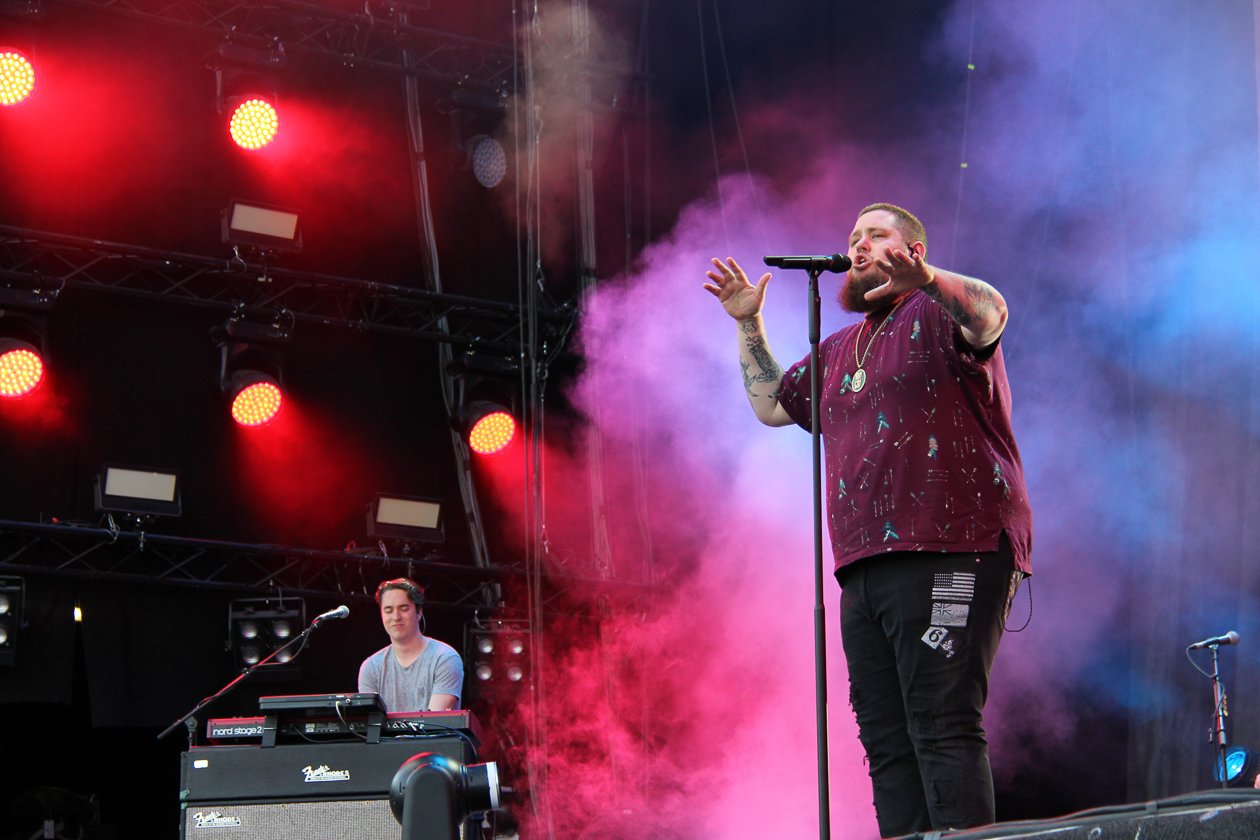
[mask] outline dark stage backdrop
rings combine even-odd
[[[1257,577],[1260,378],[1254,334],[1256,209],[1255,19],[1252,3],[1193,8],[1172,0],[917,3],[788,3],[770,13],[759,4],[637,4],[609,1],[592,7],[652,10],[652,172],[642,173],[632,140],[600,160],[598,199],[620,205],[601,219],[602,279],[635,265],[621,284],[606,282],[614,341],[585,363],[606,384],[608,453],[639,462],[609,477],[608,527],[616,553],[638,545],[685,569],[691,545],[733,528],[706,508],[705,475],[761,493],[786,456],[773,452],[774,469],[749,481],[734,413],[745,409],[726,349],[731,330],[710,311],[691,317],[704,259],[722,247],[746,261],[778,249],[831,249],[862,202],[889,199],[917,209],[933,232],[933,260],[996,282],[1013,306],[1004,345],[1019,403],[1016,417],[1038,516],[1036,612],[1028,633],[1006,639],[991,703],[995,765],[1018,768],[998,781],[1000,817],[1043,816],[1109,802],[1146,800],[1206,787],[1211,691],[1181,653],[1189,641],[1236,628],[1244,644],[1222,651],[1233,741],[1260,745]],[[216,313],[69,289],[52,313],[49,382],[38,400],[0,408],[0,517],[95,522],[90,482],[105,459],[181,470],[186,515],[153,527],[188,536],[338,549],[363,537],[362,507],[376,489],[456,499],[431,345],[300,324],[286,366],[286,419],[263,437],[233,428],[217,391]],[[422,277],[401,79],[394,74],[297,58],[282,87],[284,135],[270,166],[230,148],[213,108],[209,37],[51,4],[41,50],[41,96],[0,126],[0,223],[226,258],[217,213],[233,196],[295,207],[304,213],[307,249],[285,266],[416,286]],[[128,786],[169,805],[178,744],[151,736],[233,674],[224,654],[228,593],[32,575],[23,665],[0,676],[0,739],[20,757],[21,775],[131,804]],[[443,278],[450,292],[513,301],[518,287],[513,199],[477,188],[456,149],[449,93],[426,82],[421,103]],[[247,687],[221,702],[222,713],[249,712],[256,694],[348,688],[358,659],[383,642],[371,609],[354,600],[351,620],[321,630],[296,683]],[[552,536],[560,562],[593,568],[592,538],[560,540],[557,510],[572,507],[570,530],[589,528],[584,470],[552,488]],[[562,159],[546,177],[548,256],[571,268],[573,167]],[[435,27],[470,9],[466,33],[506,39],[508,4],[434,3]],[[637,469],[665,491],[651,509],[625,489]],[[448,520],[448,559],[468,563],[466,535]],[[458,618],[431,612],[433,635],[458,642]],[[696,674],[724,674],[687,663],[674,698],[686,696]],[[791,281],[777,277],[776,317],[793,305]],[[727,576],[719,575],[712,615],[728,615]],[[725,734],[748,717],[742,697],[732,725],[706,714]],[[733,546],[714,541],[715,567],[726,569]],[[515,479],[501,481],[502,497],[518,502],[524,494]],[[641,378],[620,373],[650,349]],[[782,514],[785,534],[804,530],[795,512]],[[719,52],[718,7],[733,60]],[[76,598],[87,616],[79,629],[68,618]],[[634,43],[635,22],[608,28]],[[765,625],[780,624],[782,604],[771,604]],[[744,135],[723,100],[742,108]],[[671,756],[664,733],[652,752]],[[767,515],[755,497],[748,520]],[[308,602],[308,615],[336,604]]]
[[[377,491],[445,501],[445,538],[435,559],[470,565],[470,542],[440,387],[438,347],[426,339],[299,322],[283,366],[284,411],[267,429],[243,430],[232,423],[219,387],[219,354],[211,337],[228,310],[67,287],[49,317],[46,381],[32,398],[0,407],[0,519],[100,526],[104,521],[93,505],[93,480],[105,462],[179,472],[184,515],[146,525],[153,534],[334,551],[366,545],[365,508]],[[425,254],[419,225],[404,75],[294,50],[278,83],[281,132],[275,147],[253,156],[232,146],[214,103],[214,75],[206,68],[220,37],[50,2],[36,30],[39,95],[7,113],[0,129],[0,224],[224,260],[232,253],[220,240],[220,212],[233,198],[294,209],[302,219],[304,250],[275,260],[284,268],[414,288],[425,287]],[[26,574],[26,611],[17,667],[0,672],[0,736],[6,759],[0,814],[27,788],[50,785],[99,796],[107,823],[131,838],[175,836],[181,730],[159,743],[155,734],[238,673],[226,645],[229,603],[241,595],[291,599],[259,570],[257,591],[234,591],[55,574]],[[519,297],[515,183],[489,191],[476,182],[461,144],[474,133],[497,133],[503,114],[456,113],[451,95],[467,81],[452,75],[418,82],[424,158],[443,291],[486,301],[516,303]],[[339,583],[344,595],[306,599],[307,617],[347,602],[352,616],[319,629],[291,678],[259,675],[207,709],[200,717],[252,714],[259,695],[354,691],[359,661],[387,642],[369,593],[398,567],[366,568]],[[437,4],[430,14],[416,8],[417,25],[510,46],[514,20],[506,4]],[[466,610],[446,610],[439,602],[426,609],[427,633],[462,648]],[[61,555],[45,541],[13,562],[48,567]],[[561,301],[573,284],[548,277],[545,293]],[[568,224],[551,227],[555,254],[569,244]],[[512,562],[508,554],[491,526],[491,561]],[[0,43],[12,33],[0,20]]]

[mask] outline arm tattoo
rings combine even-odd
[[[741,360],[740,364],[746,393],[750,400],[755,399],[758,395],[754,389],[755,382],[763,382],[770,381],[773,379],[764,373],[756,376],[750,375],[749,371],[751,366],[750,364]],[[766,395],[769,400],[777,400],[780,394],[781,387],[776,389],[771,393]]]
[[[761,373],[752,378],[756,381],[763,382],[777,381],[782,378],[782,370],[767,349],[765,339],[760,336],[753,336],[748,339],[747,344],[750,353],[760,368]]]
[[[996,309],[992,290],[981,284],[968,280],[964,284],[963,290],[966,297],[965,302],[945,297],[936,283],[930,283],[926,286],[922,287],[922,291],[939,304],[960,327],[971,327],[975,322],[986,320]]]
[[[760,396],[755,391],[755,383],[774,383],[778,385],[783,375],[783,371],[770,353],[764,336],[760,334],[759,324],[754,318],[738,322],[740,330],[746,337],[746,348],[760,372],[752,373],[753,364],[741,359],[740,364],[746,393],[750,401]],[[765,396],[772,401],[777,400],[781,389],[777,386],[773,392]]]
[[[750,375],[749,371],[751,366],[748,362],[740,360],[741,371],[747,395],[751,398],[755,396],[753,386],[756,381],[755,377]]]
[[[978,283],[968,281],[965,285],[965,290],[970,304],[971,310],[978,318],[984,319],[997,310],[993,295],[993,290],[986,286]]]
[[[968,327],[971,322],[971,315],[959,302],[951,298],[945,298],[937,283],[930,283],[926,286],[922,287],[922,291],[926,294],[945,310],[949,317],[962,327]]]

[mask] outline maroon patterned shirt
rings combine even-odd
[[[836,569],[863,558],[894,551],[995,552],[1002,532],[1008,533],[1018,571],[1031,573],[1031,516],[1020,458],[1011,430],[1011,396],[1000,346],[985,355],[971,348],[944,309],[917,290],[905,298],[888,323],[889,307],[824,339],[820,346],[822,439],[825,455],[827,513]],[[808,431],[810,427],[809,357],[785,371],[778,400],[792,419]],[[870,350],[863,366],[868,379],[859,391],[852,390],[856,343],[859,358],[870,343]]]

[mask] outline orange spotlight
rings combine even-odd
[[[231,415],[240,426],[255,427],[267,424],[278,415],[283,401],[281,389],[274,379],[264,374],[251,371],[241,371],[233,377],[235,381],[231,399]]]
[[[469,421],[468,442],[471,449],[481,455],[491,455],[503,451],[514,439],[516,428],[516,422],[512,415],[501,406],[492,403],[485,402],[469,405]]]
[[[33,66],[26,56],[19,52],[11,50],[2,50],[0,54],[0,106],[9,106],[18,104],[26,100],[34,89],[35,77]]]
[[[278,132],[278,117],[275,107],[269,102],[260,98],[251,98],[241,103],[234,111],[229,124],[229,132],[234,142],[243,149],[255,150],[265,147],[274,140]]]
[[[288,323],[247,321],[239,311],[212,333],[212,339],[218,343],[221,355],[219,385],[229,402],[231,415],[238,424],[247,427],[263,426],[273,420],[281,410],[283,399],[280,385],[285,351],[291,340],[292,314],[285,312]]]
[[[23,397],[35,390],[43,379],[44,363],[39,353],[33,345],[23,341],[5,338],[0,340],[0,398],[14,399]]]

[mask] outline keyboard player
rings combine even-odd
[[[382,623],[391,643],[365,659],[359,670],[358,691],[379,694],[387,710],[392,712],[433,710],[442,711],[459,708],[464,673],[462,659],[455,649],[442,641],[425,635],[421,630],[424,601],[424,589],[407,577],[384,581],[378,587],[375,598],[379,606]]]

